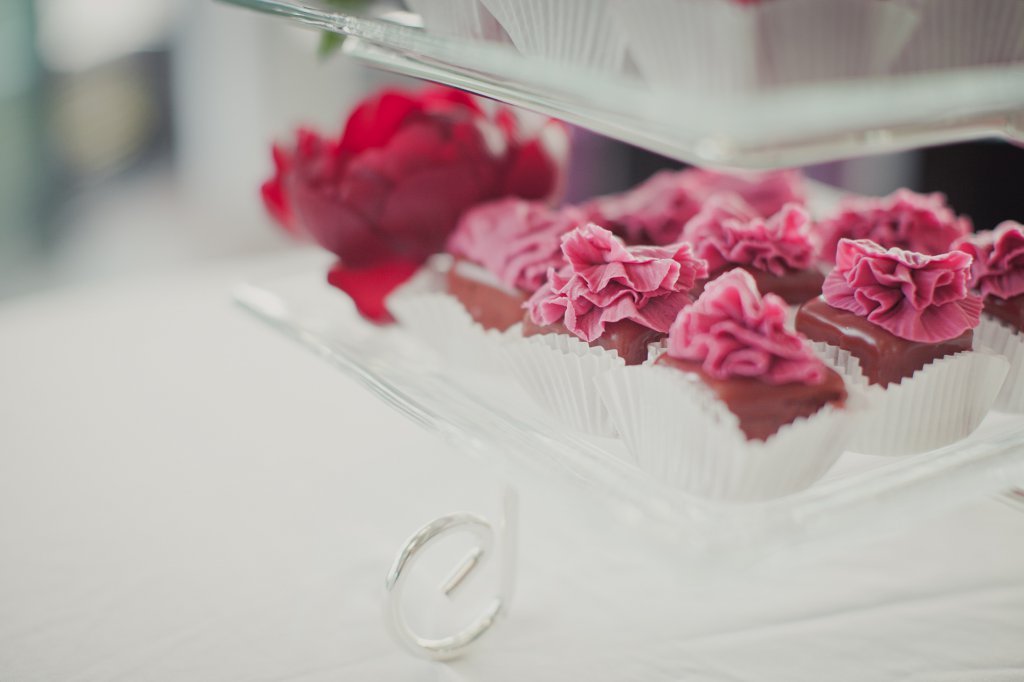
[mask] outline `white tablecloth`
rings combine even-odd
[[[543,521],[543,510],[524,509],[517,598],[510,616],[467,658],[447,666],[413,659],[394,646],[381,625],[382,579],[396,549],[410,532],[437,514],[474,504],[475,473],[445,454],[445,446],[315,357],[232,307],[227,291],[243,275],[283,264],[251,262],[224,264],[175,277],[14,301],[0,307],[0,680],[172,680],[241,682],[431,679],[542,680],[912,680],[934,682],[1024,680],[1024,515],[988,499],[905,534],[855,548],[842,556],[737,581],[686,580],[685,570],[611,547],[574,551],[572,529]]]

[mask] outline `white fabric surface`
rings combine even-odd
[[[174,278],[17,301],[0,307],[0,680],[144,680],[325,682],[339,680],[638,680],[1006,682],[1024,680],[1024,516],[994,501],[983,501],[900,536],[865,545],[818,563],[744,577],[689,579],[684,567],[667,565],[620,546],[582,546],[572,529],[546,520],[543,507],[524,506],[518,595],[510,616],[468,658],[446,666],[413,659],[394,646],[381,625],[382,578],[397,548],[409,533],[439,513],[481,505],[493,497],[493,481],[446,453],[446,448],[332,368],[229,304],[229,287],[245,275],[287,263],[228,263]]]

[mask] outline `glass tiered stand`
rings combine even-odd
[[[880,458],[847,453],[825,478],[803,492],[767,502],[739,504],[713,503],[675,491],[633,467],[619,441],[587,437],[564,428],[534,406],[512,381],[463,370],[423,348],[399,328],[371,327],[325,282],[320,268],[241,285],[235,295],[242,307],[329,361],[403,414],[447,439],[453,449],[484,462],[508,482],[496,518],[465,512],[441,516],[417,531],[401,549],[386,578],[386,620],[397,640],[415,654],[441,660],[461,655],[506,612],[514,579],[517,490],[554,490],[576,514],[622,530],[661,559],[689,567],[728,567],[741,571],[757,563],[794,561],[902,528],[987,494],[1024,508],[1024,495],[1007,490],[1024,480],[1024,417],[992,412],[972,436],[939,450],[902,458]],[[1024,64],[1014,62],[831,81],[695,93],[652,85],[627,70],[615,74],[520,53],[511,45],[425,33],[418,16],[403,11],[362,18],[294,0],[228,0],[233,3],[347,36],[342,51],[349,57],[386,70],[446,84],[529,109],[689,162],[705,166],[754,169],[792,166],[982,137],[1024,140]],[[471,537],[475,544],[439,588],[452,598],[464,580],[488,560],[498,567],[494,594],[449,633],[424,635],[408,624],[402,596],[414,564],[433,541],[456,533]],[[815,197],[828,202],[827,191]]]

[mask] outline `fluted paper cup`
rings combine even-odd
[[[613,21],[607,7],[609,0],[481,0],[505,30],[513,43],[521,53],[587,67],[604,72],[617,73],[623,71],[626,59],[626,39]]]
[[[702,382],[676,369],[655,365],[616,368],[603,374],[596,381],[598,390],[611,418],[638,467],[661,481],[698,496],[717,500],[748,501],[772,499],[802,490],[821,478],[842,454],[845,442],[857,421],[856,397],[852,397],[844,408],[826,406],[813,415],[783,426],[765,441],[748,440],[741,430],[738,419]]]
[[[387,298],[387,308],[400,325],[439,353],[446,364],[458,369],[500,374],[504,366],[498,350],[510,335],[506,332],[487,330],[474,319],[457,299],[446,292],[445,273],[450,265],[450,259],[435,257],[416,275]]]
[[[896,72],[918,72],[1012,63],[1024,59],[1024,4],[1018,0],[893,0],[893,4],[898,4],[917,12],[921,18],[919,24],[895,66]]]
[[[461,38],[467,38],[497,42],[509,42],[509,38],[498,22],[479,0],[406,0],[406,4],[423,18],[425,28],[430,33]]]
[[[880,76],[889,73],[911,37],[918,22],[918,13],[908,7],[884,0],[789,0],[780,2],[769,2],[757,6],[762,81],[780,85]]]
[[[629,51],[647,81],[685,91],[744,92],[765,84],[782,85],[882,75],[890,72],[913,34],[919,18],[916,10],[884,0],[782,0],[753,4],[716,0],[612,0],[610,8],[626,35]]]
[[[975,345],[987,349],[1006,358],[1009,363],[1008,373],[994,404],[996,410],[1013,413],[1024,413],[1024,334],[987,315],[983,315],[980,325],[975,331]]]
[[[899,383],[886,386],[869,385],[861,371],[859,361],[847,351],[818,341],[812,345],[820,357],[843,375],[849,385],[853,385],[866,399],[867,409],[849,446],[850,450],[866,454],[894,456],[925,452],[957,441],[970,435],[978,426],[992,407],[1005,379],[1009,364],[1005,358],[985,350],[966,351],[935,360]]]
[[[595,389],[595,379],[612,369],[625,366],[624,360],[614,351],[592,347],[569,334],[545,334],[511,340],[502,347],[508,370],[523,387],[536,401],[562,420],[568,427],[582,432],[605,437],[613,437],[617,434],[606,409]]]
[[[756,84],[758,68],[757,23],[758,12],[755,7],[719,0],[609,0],[608,8],[626,38],[630,54],[644,78],[652,84],[679,90],[691,90],[704,92],[735,91],[749,89]]]
[[[662,340],[650,343],[647,348],[648,356],[643,365],[648,366],[653,365],[659,358],[667,352],[667,339],[662,339]]]

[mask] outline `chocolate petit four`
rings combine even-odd
[[[806,194],[802,174],[797,170],[780,170],[761,172],[735,173],[724,173],[703,169],[691,169],[686,172],[685,183],[689,190],[703,203],[719,193],[731,193],[739,196],[760,216],[766,218],[776,214],[787,204],[806,205]]]
[[[490,272],[466,259],[456,258],[446,274],[446,291],[458,300],[474,320],[487,330],[505,331],[520,320],[522,316],[522,305],[528,298],[528,294],[518,289],[502,286]]]
[[[687,221],[700,210],[701,199],[691,190],[686,181],[688,171],[660,171],[633,188],[621,193],[596,198],[580,206],[590,221],[604,226],[629,244],[649,244],[662,245],[677,242]]]
[[[836,262],[836,252],[840,239],[868,239],[885,248],[894,247],[927,255],[935,255],[949,252],[957,240],[969,234],[972,229],[970,218],[956,215],[946,202],[946,198],[942,193],[918,194],[906,189],[901,189],[884,198],[857,197],[842,201],[836,214],[818,222],[821,260],[831,263]]]
[[[861,370],[870,384],[886,385],[899,382],[934,360],[963,351],[971,350],[973,346],[973,330],[968,330],[956,337],[935,343],[914,341],[899,337],[856,313],[836,308],[828,304],[822,296],[802,305],[797,315],[797,329],[812,339],[846,350],[859,359]]]
[[[640,364],[647,358],[647,345],[663,338],[679,310],[691,302],[689,292],[697,279],[707,275],[705,262],[694,256],[689,244],[683,243],[667,246],[626,246],[608,230],[590,223],[565,235],[561,246],[568,265],[549,273],[547,282],[527,301],[523,332],[524,336],[547,334],[570,334],[590,345],[616,352],[629,365]]]
[[[801,336],[786,327],[787,305],[773,293],[761,296],[752,277],[745,270],[735,269],[710,282],[695,303],[682,311],[670,329],[666,351],[654,364],[680,370],[701,381],[738,418],[740,427],[748,440],[765,440],[785,425],[814,414],[827,405],[843,406],[847,395],[843,379],[819,360]]]
[[[975,234],[959,242],[957,248],[972,257],[971,274],[971,285],[984,299],[984,312],[1017,331],[1024,332],[1024,225],[1015,221],[1005,221],[993,230]]]
[[[958,251],[931,256],[895,248],[886,249],[868,240],[841,240],[838,245],[836,268],[826,277],[822,296],[803,305],[796,315],[796,329],[809,338],[847,351],[859,361],[861,371],[869,383],[884,387],[901,381],[937,359],[972,349],[974,328],[978,325],[982,305],[980,299],[968,291],[970,257]]]
[[[591,221],[606,227],[629,244],[648,244],[665,245],[679,241],[684,227],[711,197],[724,192],[739,195],[759,217],[775,215],[787,203],[804,203],[805,199],[801,174],[795,171],[779,171],[733,175],[693,168],[680,171],[660,171],[636,187],[621,193],[596,198],[580,206]]]
[[[1024,225],[1014,221],[1005,221],[992,231],[978,233],[961,241],[957,247],[972,257],[971,274],[971,286],[983,297],[985,314],[976,332],[976,342],[981,346],[997,352],[1009,361],[1009,370],[995,403],[995,408],[1005,412],[1024,413]]]
[[[522,319],[522,306],[532,293],[544,283],[549,268],[561,266],[564,262],[561,250],[561,237],[584,220],[582,214],[571,208],[556,211],[541,203],[514,199],[505,199],[475,207],[464,214],[448,242],[448,249],[455,259],[447,274],[447,291],[463,305],[472,317],[486,329],[504,331]]]
[[[629,365],[639,364],[647,359],[650,344],[658,342],[665,338],[665,333],[649,328],[630,319],[625,319],[607,323],[604,332],[590,343],[591,346],[598,347],[617,353]],[[562,321],[542,326],[535,323],[530,315],[523,318],[523,335],[527,337],[551,333],[572,334]]]
[[[984,312],[1016,330],[1024,332],[1024,294],[1004,299],[993,296],[984,298]]]
[[[707,260],[711,279],[733,268],[743,268],[753,277],[760,292],[777,294],[790,304],[798,304],[819,296],[825,275],[817,268],[810,216],[804,208],[794,203],[787,204],[771,217],[763,218],[738,194],[724,192],[709,199],[695,217],[688,222],[683,232],[683,239],[693,244],[696,255]]]

